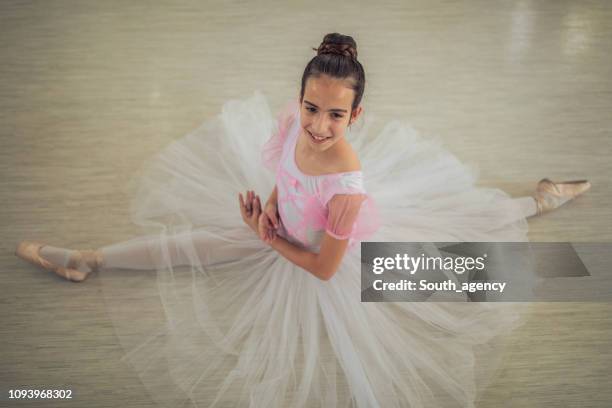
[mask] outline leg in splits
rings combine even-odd
[[[197,265],[206,266],[231,261],[248,255],[262,249],[261,243],[256,239],[250,239],[243,229],[229,230],[222,236],[204,230],[190,231],[172,235],[151,235],[139,237],[105,246],[94,250],[77,250],[51,246],[25,240],[19,244],[16,254],[24,259],[50,270],[65,278],[75,281],[83,281],[91,271],[112,268],[144,270],[154,270],[158,265],[169,264],[175,266]]]
[[[97,251],[101,259],[99,269],[112,268],[147,270],[151,270],[161,265],[170,265],[174,267],[193,265],[209,266],[242,258],[263,248],[257,239],[252,239],[249,231],[246,236],[244,229],[229,230],[221,236],[205,230],[192,231],[166,236],[154,235],[139,237],[99,248]]]

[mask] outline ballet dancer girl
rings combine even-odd
[[[557,183],[542,178],[532,197],[512,198],[500,190],[476,187],[474,173],[440,145],[419,136],[409,125],[391,120],[375,138],[367,137],[367,124],[356,130],[352,127],[361,116],[365,77],[353,37],[335,33],[327,34],[303,72],[298,98],[287,103],[275,119],[270,115],[266,99],[258,92],[249,99],[226,102],[221,114],[175,142],[151,160],[131,185],[136,187],[131,202],[131,220],[152,233],[96,249],[73,250],[25,240],[18,245],[16,255],[76,283],[84,280],[95,270],[102,280],[108,269],[158,270],[159,294],[170,324],[126,350],[126,356],[151,392],[160,402],[169,393],[159,378],[172,378],[178,391],[196,407],[228,401],[254,407],[290,406],[425,407],[473,406],[480,383],[476,376],[475,355],[492,349],[496,338],[519,325],[521,312],[491,304],[403,303],[361,303],[359,242],[370,240],[392,242],[527,241],[527,217],[547,213],[586,191],[591,186],[586,180]],[[272,191],[264,204],[256,191]],[[181,275],[181,266],[192,272]]]

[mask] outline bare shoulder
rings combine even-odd
[[[345,143],[338,150],[336,154],[336,159],[334,160],[337,164],[334,170],[337,172],[361,171],[361,166],[358,155],[349,143]]]

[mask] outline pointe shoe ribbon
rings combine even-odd
[[[19,243],[15,251],[15,255],[33,264],[41,267],[67,279],[73,281],[78,282],[82,281],[87,277],[88,273],[80,271],[76,269],[68,268],[58,265],[52,263],[40,256],[39,251],[46,244],[38,242],[25,240]],[[71,257],[69,264],[69,266],[73,266],[75,261],[80,261]],[[76,254],[80,255],[77,250]]]
[[[534,195],[537,205],[537,214],[540,215],[548,212],[560,206],[590,189],[591,185],[589,181],[585,180],[575,180],[556,183],[547,178],[544,178],[538,182],[535,195]]]

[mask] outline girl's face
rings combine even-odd
[[[327,150],[343,138],[346,128],[355,121],[363,109],[359,105],[350,118],[352,104],[354,97],[354,91],[346,86],[344,81],[325,75],[318,77],[309,77],[305,85],[304,96],[301,102],[300,115],[302,137],[306,138],[310,147],[319,152]],[[319,140],[316,138],[324,138]]]

